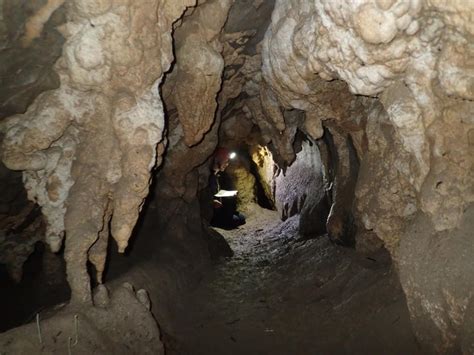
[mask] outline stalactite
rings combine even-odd
[[[172,59],[171,36],[172,24],[193,1],[183,1],[172,6],[156,0],[139,3],[105,0],[97,2],[78,0],[67,5],[67,23],[60,28],[66,39],[62,56],[56,64],[55,71],[59,74],[61,82],[59,89],[41,94],[23,115],[12,116],[2,124],[5,135],[2,144],[2,159],[10,169],[24,170],[24,178],[29,198],[40,204],[47,223],[46,240],[53,251],[58,251],[66,234],[65,254],[68,276],[72,291],[72,301],[91,302],[89,278],[86,266],[89,250],[102,232],[100,243],[92,250],[95,257],[104,237],[104,216],[111,217],[111,232],[121,252],[125,250],[150,184],[150,171],[157,163],[157,144],[163,140],[164,121],[162,104],[158,89],[164,71],[168,69]],[[48,15],[60,2],[48,2]],[[38,26],[36,34],[28,34],[29,38],[42,31]],[[110,205],[113,211],[106,209]]]

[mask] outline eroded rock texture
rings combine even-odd
[[[111,233],[123,253],[148,190],[151,169],[156,165],[157,157],[156,145],[162,140],[164,125],[162,103],[157,89],[163,74],[169,67],[172,57],[170,31],[173,22],[192,1],[170,4],[158,1],[149,1],[145,3],[105,0],[100,2],[90,1],[74,1],[67,4],[67,21],[60,29],[66,40],[61,57],[54,68],[61,81],[59,89],[40,94],[24,115],[12,116],[1,124],[5,135],[2,145],[2,159],[9,169],[24,170],[24,181],[30,199],[41,205],[47,224],[46,240],[53,251],[59,250],[65,232],[67,236],[65,255],[68,265],[68,279],[71,285],[73,300],[91,301],[90,288],[86,265],[88,259],[95,265],[100,275],[105,263],[109,220]],[[25,28],[25,44],[42,33],[42,23],[47,22],[51,7],[60,5],[61,1],[49,1],[34,13],[28,23],[36,24]]]
[[[321,142],[320,147],[325,155],[324,165],[327,195],[331,206],[326,223],[326,227],[329,237],[334,241],[342,245],[353,246],[355,237],[355,228],[353,212],[354,195],[359,169],[359,162],[353,142],[350,135],[343,130],[334,126],[329,126],[325,132],[325,139]]]
[[[322,174],[323,170],[321,166],[321,162],[319,150],[316,144],[310,141],[303,141],[301,152],[298,152],[295,162],[285,171],[281,171],[275,180],[275,201],[282,219],[284,220],[297,214],[301,214],[300,221],[300,232],[302,236],[319,236],[326,232],[325,222],[328,212],[325,184]]]
[[[254,175],[250,172],[249,162],[241,158],[236,162],[232,162],[232,165],[226,170],[231,177],[235,184],[234,189],[238,190],[237,201],[237,210],[243,211],[249,204],[257,202],[256,195],[256,179]]]
[[[219,49],[223,45],[219,36],[231,2],[215,0],[206,2],[197,9],[189,8],[182,19],[174,24],[174,36],[180,40],[176,43],[182,54],[176,56],[176,61],[168,73],[162,89],[167,116],[166,139],[159,146],[159,155],[163,154],[163,163],[155,173],[155,181],[148,206],[145,210],[138,237],[129,258],[125,261],[112,258],[111,265],[121,266],[121,262],[127,263],[128,273],[119,276],[126,280],[130,278],[138,285],[149,290],[154,313],[168,334],[176,333],[172,321],[178,295],[191,291],[208,270],[211,259],[222,255],[231,256],[232,252],[221,235],[209,228],[209,221],[212,216],[212,198],[206,191],[212,162],[210,158],[218,144],[218,132],[222,116],[216,112],[219,87],[224,61]],[[203,68],[208,58],[219,64],[217,68]],[[204,70],[219,70],[210,77],[202,76]],[[217,28],[213,19],[217,16],[220,20]],[[214,105],[214,110],[207,107],[210,103]],[[109,274],[116,276],[113,269]],[[185,51],[192,50],[192,55]],[[202,64],[194,66],[194,62]]]
[[[260,145],[256,145],[252,147],[251,154],[252,160],[255,164],[256,168],[256,173],[258,177],[262,187],[263,192],[267,200],[274,202],[274,189],[275,187],[274,180],[277,169],[274,163],[272,155],[268,148]]]
[[[14,56],[41,57],[38,67],[22,72],[31,62],[2,66],[1,117],[19,113],[0,122],[2,141],[1,159],[8,168],[21,171],[29,199],[39,204],[46,223],[46,240],[54,251],[60,250],[65,233],[65,253],[73,301],[92,301],[86,264],[89,260],[95,267],[98,281],[102,282],[109,232],[124,252],[150,185],[150,170],[164,162],[157,173],[151,224],[171,246],[160,255],[176,269],[168,274],[195,274],[214,255],[232,255],[228,248],[213,248],[222,241],[206,227],[211,214],[210,197],[206,194],[212,153],[219,144],[248,149],[267,200],[279,203],[285,217],[299,212],[302,216],[300,229],[316,236],[326,231],[332,240],[347,245],[355,240],[358,249],[378,248],[382,243],[392,256],[404,289],[417,335],[427,351],[443,352],[456,351],[472,352],[474,309],[472,267],[473,144],[474,140],[473,6],[471,2],[431,0],[346,0],[208,1],[50,0],[33,4],[4,0],[0,33],[7,43],[0,51],[0,60]],[[303,189],[286,194],[288,202],[278,198],[278,181],[274,178],[279,169],[296,178]],[[166,73],[163,92],[167,122],[165,130],[164,111],[158,87]],[[25,3],[29,10],[14,20],[20,5]],[[172,68],[172,32],[176,59]],[[141,268],[134,276],[145,278]],[[62,38],[53,28],[59,24]],[[247,169],[240,174],[249,180]],[[307,138],[301,151],[301,137]],[[43,49],[53,42],[51,51]]]
[[[425,335],[428,328],[440,336],[422,337],[427,347],[442,351],[452,349],[460,340],[460,322],[472,301],[472,281],[465,284],[463,298],[453,292],[453,285],[444,285],[435,290],[414,280],[423,273],[418,266],[426,249],[409,250],[399,247],[415,237],[406,229],[418,223],[413,216],[420,215],[431,222],[433,230],[427,239],[436,244],[438,234],[463,227],[467,209],[473,202],[472,146],[473,74],[469,62],[474,50],[472,21],[467,20],[474,10],[471,4],[462,2],[414,1],[293,1],[277,1],[270,28],[265,37],[263,56],[263,75],[271,91],[269,104],[276,98],[281,106],[305,110],[307,117],[304,125],[314,125],[314,120],[329,119],[341,123],[341,118],[354,111],[355,105],[362,103],[368,119],[365,143],[352,133],[354,144],[361,158],[361,176],[356,191],[356,207],[365,228],[373,230],[390,251],[402,274],[413,275],[402,281],[415,325],[423,324]],[[321,95],[321,88],[338,88],[345,106],[330,107]],[[382,105],[351,96],[340,80],[345,81],[352,93],[378,97]],[[456,279],[455,265],[467,263],[467,254],[453,259],[449,278]],[[275,125],[284,124],[277,110],[272,115]],[[441,254],[435,253],[431,259],[433,263],[443,262]],[[445,253],[454,252],[456,241],[446,246]],[[353,113],[350,120],[357,126],[360,122]],[[472,233],[466,233],[463,240],[472,239]],[[436,277],[424,275],[428,279],[435,281]],[[446,312],[440,321],[440,313]],[[456,312],[448,311],[455,306]],[[345,127],[349,132],[355,128]]]
[[[219,1],[208,1],[188,13],[179,29],[174,36],[175,40],[177,65],[174,72],[175,78],[173,101],[179,113],[179,119],[183,129],[185,142],[189,146],[194,145],[202,140],[205,133],[209,131],[213,123],[217,107],[217,94],[220,89],[222,74],[224,67],[224,61],[221,53],[223,49],[219,36],[224,25],[232,0],[221,0]]]
[[[217,146],[218,140],[217,134],[221,120],[220,114],[216,114],[222,73],[224,68],[224,60],[221,53],[223,45],[220,36],[232,2],[225,0],[208,1],[196,9],[190,9],[186,12],[182,23],[177,23],[175,32],[177,51],[176,62],[163,87],[164,98],[169,119],[168,136],[169,143],[164,166],[156,178],[164,183],[157,185],[156,194],[159,200],[168,201],[169,205],[163,205],[163,215],[168,216],[176,215],[181,222],[173,221],[169,228],[177,227],[182,231],[184,239],[188,228],[201,231],[201,222],[196,227],[186,222],[188,218],[200,219],[200,213],[198,197],[200,191],[207,187],[210,170],[210,157]],[[168,224],[168,218],[162,218],[163,224]]]

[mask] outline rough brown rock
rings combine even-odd
[[[326,227],[329,237],[334,241],[343,245],[354,245],[355,234],[355,230],[353,214],[354,194],[359,170],[359,163],[355,149],[348,134],[345,134],[338,129],[329,127],[326,132],[326,142],[330,158],[326,170],[331,172],[327,178],[327,185],[328,195],[331,205],[328,217],[327,216]]]
[[[183,129],[185,142],[188,146],[192,146],[201,141],[205,133],[209,131],[213,123],[217,105],[217,94],[221,86],[221,80],[224,67],[224,61],[221,54],[222,50],[222,45],[218,38],[227,18],[227,14],[232,1],[228,0],[212,0],[205,3],[186,15],[186,20],[178,28],[175,33],[176,57],[177,63],[174,73],[173,101],[179,112],[179,119]]]
[[[125,249],[146,196],[149,194],[150,170],[164,162],[156,175],[155,212],[149,214],[158,220],[152,224],[172,246],[161,254],[180,271],[195,275],[222,240],[208,236],[209,196],[206,195],[210,158],[217,144],[227,140],[257,149],[251,152],[267,198],[272,199],[277,184],[276,200],[285,217],[301,212],[300,231],[314,228],[317,235],[325,228],[336,242],[353,235],[353,226],[360,228],[356,242],[365,249],[382,245],[390,252],[408,300],[412,321],[420,342],[429,352],[468,352],[472,350],[472,279],[467,271],[471,265],[472,203],[474,202],[473,148],[474,117],[472,60],[474,29],[471,20],[474,9],[470,2],[428,0],[278,0],[270,18],[273,2],[73,0],[61,7],[62,0],[41,1],[33,6],[25,1],[3,1],[0,38],[6,38],[6,47],[0,50],[0,63],[19,54],[25,58],[41,57],[36,68],[29,60],[2,67],[1,116],[25,112],[0,122],[1,155],[7,167],[21,171],[29,198],[40,206],[46,222],[46,242],[57,252],[66,232],[66,252],[73,301],[93,302],[86,265],[90,260],[102,282],[109,228],[122,253]],[[299,134],[319,142],[322,163],[311,160],[319,156],[305,145],[298,157]],[[273,161],[290,176],[293,170],[295,188],[284,190],[283,174],[275,182]],[[171,34],[174,33],[176,60],[163,86],[165,111],[158,90],[173,58]],[[315,218],[322,214],[325,188],[332,207],[327,221]],[[59,55],[63,39],[53,29],[58,24],[65,39],[62,55],[51,71],[51,65]],[[22,4],[28,3],[29,12],[17,14]],[[324,143],[325,133],[332,134],[332,145]],[[150,293],[152,304],[157,286]]]
[[[274,203],[274,188],[275,180],[274,182],[275,174],[277,168],[274,163],[272,155],[268,148],[260,145],[256,145],[252,147],[251,152],[252,161],[256,164],[256,170],[257,174],[265,195],[268,200]]]
[[[378,97],[384,108],[363,100],[361,104],[366,107],[369,121],[366,132],[367,149],[361,136],[356,141],[355,147],[362,161],[356,203],[363,227],[374,231],[390,251],[402,274],[412,272],[418,265],[399,263],[407,249],[400,249],[400,243],[413,239],[407,228],[412,225],[415,212],[424,213],[438,232],[461,229],[467,209],[473,201],[472,146],[469,142],[468,133],[472,128],[472,101],[459,99],[470,99],[473,76],[466,62],[472,51],[473,28],[466,16],[474,11],[471,5],[433,1],[397,1],[363,2],[295,0],[277,3],[265,40],[262,54],[264,79],[277,96],[280,106],[316,112],[319,119],[331,118],[336,122],[353,110],[358,101],[349,97],[344,101],[353,103],[332,114],[319,114],[317,106],[325,101],[316,95],[325,87],[321,80],[341,79],[346,82],[352,93]],[[443,336],[420,337],[424,345],[434,343],[437,349],[451,349],[459,341],[460,331],[444,327],[437,319],[437,312],[449,312],[449,304],[442,305],[437,311],[423,312],[418,304],[410,308],[415,325],[432,324]],[[437,296],[425,290],[415,292],[413,286],[402,281],[408,300],[422,299],[425,304],[434,304]],[[442,263],[437,254],[430,261]],[[436,277],[427,275],[428,279],[436,283]],[[423,248],[410,254],[425,253]],[[448,278],[457,279],[453,270]],[[455,324],[454,316],[450,313],[449,320]]]
[[[256,202],[256,180],[255,176],[251,174],[248,164],[249,162],[246,164],[240,160],[237,162],[232,162],[230,166],[225,171],[231,176],[233,181],[235,185],[235,189],[238,190],[237,201],[237,208],[240,212],[247,206],[251,203]]]
[[[466,209],[462,222],[457,229],[449,231],[436,231],[434,224],[427,215],[421,213],[417,214],[406,232],[411,237],[402,239],[399,252],[400,258],[400,278],[406,294],[415,332],[428,351],[434,353],[460,353],[467,354],[471,352],[474,346],[472,320],[474,316],[473,309],[473,273],[468,271],[474,269],[472,234],[474,227],[474,209],[472,205]]]
[[[153,354],[164,354],[164,349],[160,339],[160,332],[143,296],[144,290],[134,291],[130,284],[125,284],[114,289],[110,296],[101,294],[100,308],[90,306],[78,309],[66,307],[56,311],[51,315],[39,314],[39,322],[41,337],[40,341],[36,322],[11,330],[0,335],[0,348],[8,353],[18,353],[43,354],[75,352],[81,354],[130,354],[130,348],[134,353]]]
[[[170,31],[172,23],[192,1],[178,3],[171,7],[159,1],[152,1],[145,4],[131,4],[118,1],[102,1],[97,3],[77,1],[68,6],[67,21],[61,30],[66,38],[62,56],[54,68],[62,80],[59,89],[41,94],[29,108],[26,114],[11,117],[4,122],[2,129],[5,133],[2,148],[2,159],[10,169],[25,170],[25,183],[29,196],[40,204],[47,221],[46,240],[54,252],[59,250],[65,230],[67,235],[65,256],[67,261],[73,301],[91,301],[89,279],[86,268],[88,252],[111,217],[111,233],[123,253],[126,247],[148,189],[151,169],[157,161],[156,145],[161,141],[164,127],[162,104],[157,92],[163,72],[167,70],[172,60]],[[102,246],[100,259],[105,259],[105,250]],[[97,266],[97,249],[96,247],[94,259]]]
[[[4,0],[0,7],[0,40],[1,44],[0,53],[0,119],[18,113],[24,113],[36,97],[42,92],[59,86],[59,75],[53,71],[53,65],[60,56],[64,39],[55,27],[65,22],[65,7],[61,6],[64,0],[47,2],[41,1],[19,0]]]

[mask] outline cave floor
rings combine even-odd
[[[410,324],[405,298],[387,255],[382,252],[366,255],[357,254],[352,250],[333,245],[326,236],[308,240],[299,239],[297,230],[298,216],[293,217],[281,223],[276,212],[251,206],[247,214],[247,223],[237,229],[229,231],[218,229],[234,250],[235,256],[218,261],[195,290],[183,297],[181,311],[175,320],[174,329],[180,329],[177,333],[165,338],[168,354],[318,354],[322,353],[341,354],[366,354],[370,353],[399,354],[415,354],[419,352]]]

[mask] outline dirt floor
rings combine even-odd
[[[253,206],[247,212],[247,224],[231,231],[218,230],[228,241],[235,253],[234,257],[218,261],[195,290],[176,302],[181,305],[172,327],[180,331],[165,338],[168,354],[380,354],[415,354],[419,352],[410,324],[404,296],[387,254],[382,252],[372,255],[359,255],[353,250],[335,246],[325,236],[308,240],[299,239],[297,230],[298,222],[297,216],[281,223],[276,212]]]
[[[257,354],[420,354],[413,334],[403,293],[387,253],[382,251],[369,255],[358,254],[354,250],[333,245],[326,236],[305,240],[298,236],[298,215],[283,222],[279,220],[278,213],[252,205],[246,213],[248,223],[234,230],[218,230],[227,240],[234,252],[234,257],[217,260],[192,291],[172,293],[174,298],[162,303],[168,305],[166,317],[158,317],[167,353],[172,355]],[[42,324],[46,343],[49,335],[65,334],[62,339],[51,338],[52,343],[38,350],[33,322],[24,328],[5,333],[0,338],[0,351],[7,343],[10,350],[25,346],[24,341],[38,352],[48,353],[52,348],[66,350],[72,315],[66,312],[53,321],[45,320]],[[117,348],[116,353],[137,348],[137,344],[127,344],[123,350],[115,339],[104,340],[93,333],[82,334],[81,339],[96,339],[91,342],[82,341],[74,353],[90,353],[90,348],[98,349],[106,343]],[[124,331],[116,331],[118,338],[129,331],[128,325],[146,334],[148,328],[139,323],[147,317],[134,310],[137,326],[128,319]],[[147,288],[154,284],[166,294],[167,284],[158,272],[152,280],[146,277],[143,287]],[[97,323],[97,315],[102,322],[108,320],[98,311],[81,313],[81,323]],[[130,306],[123,307],[124,302],[113,302],[118,308],[112,312],[118,315],[110,321],[123,319],[119,312],[130,312]],[[126,293],[127,304],[135,304],[133,294]],[[146,265],[134,267],[140,277]],[[133,274],[124,269],[124,275],[135,282]],[[113,284],[118,290],[122,280],[118,277]],[[143,343],[149,349],[156,344]],[[93,327],[81,327],[81,332]],[[121,330],[115,323],[111,328]],[[101,329],[111,329],[109,324]]]

